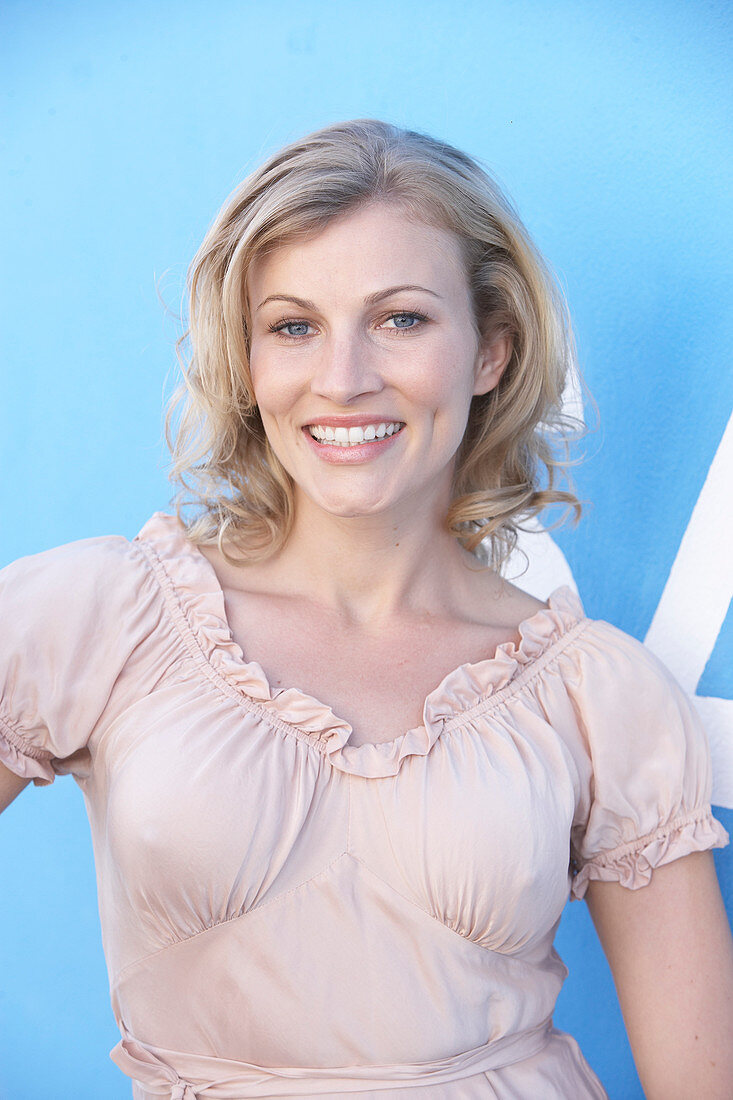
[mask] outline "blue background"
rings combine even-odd
[[[731,409],[731,138],[731,17],[727,3],[517,2],[270,0],[231,2],[22,3],[6,0],[0,27],[4,148],[2,224],[5,258],[2,286],[3,377],[0,416],[0,563],[73,539],[112,532],[133,536],[153,510],[168,506],[160,407],[176,372],[173,344],[185,268],[215,212],[232,187],[269,152],[290,139],[340,118],[378,116],[443,137],[486,161],[507,188],[566,289],[575,321],[582,368],[599,407],[601,426],[586,443],[587,461],[576,474],[580,494],[594,504],[579,528],[558,536],[589,612],[643,638]],[[118,1037],[111,1014],[98,926],[91,847],[81,793],[67,780],[24,792],[3,817],[0,847],[0,1098],[11,1100],[128,1098],[130,1084],[106,1057]],[[571,969],[555,1023],[573,1032],[614,1100],[641,1098],[608,971],[583,904],[566,910],[557,945]],[[730,614],[699,686],[703,693],[731,698],[733,627]],[[733,912],[733,859],[727,850],[716,857],[729,910]],[[717,812],[731,830],[733,813]]]

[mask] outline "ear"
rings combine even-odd
[[[498,384],[510,360],[513,349],[513,341],[511,336],[508,332],[500,330],[482,340],[476,360],[475,378],[473,396],[486,394]]]

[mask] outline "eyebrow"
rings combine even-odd
[[[369,295],[364,299],[365,305],[373,305],[399,292],[412,291],[421,291],[429,294],[438,299],[443,298],[438,293],[418,284],[405,284],[387,288]],[[265,298],[256,308],[255,313],[271,301],[283,301],[292,303],[306,310],[317,311],[316,305],[310,300],[283,294],[274,294]]]

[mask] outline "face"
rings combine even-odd
[[[404,519],[405,509],[434,504],[445,509],[449,503],[454,459],[464,433],[472,396],[490,391],[498,382],[511,350],[507,336],[480,342],[458,241],[450,232],[408,217],[395,205],[378,202],[336,219],[316,236],[284,245],[257,260],[250,271],[248,289],[251,320],[251,371],[253,388],[270,446],[295,483],[296,507],[315,507],[342,517],[391,512]]]

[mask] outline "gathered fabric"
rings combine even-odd
[[[421,724],[390,740],[352,744],[352,727],[325,703],[293,686],[274,690],[263,669],[232,637],[217,575],[175,517],[156,513],[133,542],[115,535],[74,543],[19,561],[0,572],[0,761],[41,786],[70,772],[84,794],[94,846],[101,922],[113,1011],[122,1036],[112,1059],[133,1080],[135,1100],[225,1100],[380,1093],[387,1100],[418,1090],[421,1100],[601,1100],[606,1093],[573,1039],[552,1026],[552,1011],[567,972],[552,943],[567,897],[582,897],[592,879],[643,889],[658,866],[729,840],[710,810],[711,776],[708,743],[693,706],[667,669],[641,643],[606,622],[588,619],[574,590],[562,586],[519,627],[519,639],[449,671],[424,701]]]

